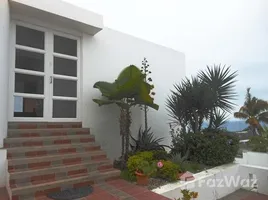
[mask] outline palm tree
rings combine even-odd
[[[209,120],[208,130],[218,129],[222,124],[226,117],[226,113],[230,113],[235,105],[232,101],[236,98],[235,84],[237,73],[231,71],[231,68],[219,65],[215,65],[211,67],[207,66],[207,70],[199,72],[197,76],[190,79],[186,78],[179,84],[175,84],[172,93],[168,98],[166,104],[168,113],[171,118],[171,124],[179,124],[182,128],[182,130],[187,130],[196,133],[201,131],[202,125],[205,119]],[[220,123],[219,119],[223,120]]]
[[[206,72],[202,70],[198,73],[198,77],[210,88],[212,104],[213,104],[212,108],[214,108],[210,111],[209,124],[208,129],[212,129],[213,125],[214,116],[218,114],[216,109],[220,109],[223,113],[228,112],[226,113],[231,113],[234,108],[235,104],[234,105],[233,100],[235,100],[237,95],[235,91],[235,85],[237,73],[237,71],[231,72],[231,66],[227,67],[226,66],[226,65],[221,66],[221,64],[219,65],[215,65],[212,67],[207,66]]]
[[[261,122],[266,123],[268,123],[268,102],[257,98],[252,96],[250,92],[250,88],[247,88],[247,91],[245,100],[244,104],[239,110],[239,111],[234,113],[234,117],[237,118],[246,120],[246,123],[250,125],[249,126],[250,132],[251,130],[254,135],[260,135],[260,131],[264,130],[263,129],[261,125]]]

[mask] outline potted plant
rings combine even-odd
[[[156,164],[154,163],[150,163],[147,161],[141,161],[137,169],[136,170],[135,174],[137,179],[137,183],[138,185],[142,185],[144,186],[148,185],[149,179],[149,178],[156,170]]]
[[[181,191],[181,192],[183,196],[182,198],[176,199],[179,200],[192,200],[197,199],[198,195],[198,192],[194,192],[186,189],[182,190]]]

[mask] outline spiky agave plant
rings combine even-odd
[[[137,139],[136,139],[132,136],[131,135],[132,141],[132,142],[130,145],[132,152],[145,151],[166,150],[165,149],[165,147],[170,147],[159,143],[163,142],[164,138],[163,137],[157,138],[151,130],[151,128],[146,129],[148,130],[143,130],[142,127],[140,127]]]

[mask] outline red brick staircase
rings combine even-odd
[[[56,192],[68,188],[79,187],[104,182],[108,180],[114,179],[119,177],[120,172],[114,169],[110,160],[107,158],[105,153],[95,141],[94,137],[87,128],[82,128],[82,123],[14,123],[8,124],[8,137],[4,140],[4,144],[7,149],[9,180],[8,192],[12,200],[31,200],[35,198],[40,198],[51,192]]]

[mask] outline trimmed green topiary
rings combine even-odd
[[[162,161],[163,165],[163,167],[158,169],[158,170],[156,174],[157,177],[170,181],[175,181],[177,180],[177,176],[180,171],[180,167],[176,164],[170,161]]]

